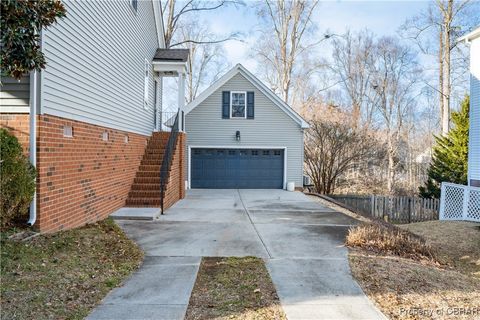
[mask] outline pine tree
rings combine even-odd
[[[433,148],[432,162],[428,170],[428,179],[425,186],[419,188],[420,196],[428,198],[440,198],[440,186],[441,182],[449,182],[467,185],[468,146],[469,124],[469,109],[470,101],[469,96],[465,96],[464,100],[462,101],[460,110],[457,112],[452,112],[452,117],[453,127],[446,136],[441,136],[435,137],[437,143]]]

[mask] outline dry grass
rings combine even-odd
[[[436,260],[441,263],[436,263],[430,259],[414,259],[409,255],[394,255],[392,251],[373,250],[368,246],[361,246],[350,250],[349,256],[352,273],[367,294],[390,319],[480,319],[480,280],[471,268],[478,268],[478,258],[480,254],[480,230],[473,224],[458,222],[430,221],[401,226],[401,228],[412,232],[435,252]]]
[[[466,222],[450,221],[430,221],[399,226],[402,228],[423,237],[429,245],[435,248],[437,258],[442,264],[450,266],[461,272],[474,275],[480,279],[480,224]]]
[[[110,218],[101,222],[76,229],[45,235],[40,235],[28,241],[19,241],[7,238],[6,234],[2,234],[1,245],[1,301],[2,319],[83,319],[98,302],[113,288],[119,285],[142,262],[143,252],[130,240],[125,235]]]
[[[185,320],[200,319],[211,319],[264,320],[270,319],[287,320],[282,309],[275,289],[262,259],[251,257],[243,258],[203,258],[194,288],[192,292]]]
[[[416,259],[427,259],[434,260],[434,253],[432,249],[421,236],[416,235],[387,223],[375,222],[360,225],[350,229],[346,238],[346,245],[350,247],[360,248],[377,253],[387,254]]]

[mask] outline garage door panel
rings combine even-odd
[[[191,188],[283,188],[284,155],[284,151],[279,149],[215,149],[203,148],[201,149],[193,148],[191,155]]]

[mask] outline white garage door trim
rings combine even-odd
[[[286,189],[287,179],[287,147],[281,146],[243,146],[233,145],[227,146],[219,145],[221,146],[213,145],[188,145],[188,165],[187,180],[188,189],[191,189],[191,149],[201,148],[204,149],[269,149],[284,150],[284,161],[283,182],[283,189]]]

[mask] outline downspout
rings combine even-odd
[[[31,83],[30,88],[30,106],[29,129],[29,142],[30,152],[29,156],[31,164],[36,168],[36,137],[36,124],[38,88],[38,79],[37,81],[38,72],[36,70],[31,73],[30,79]],[[27,221],[28,225],[33,226],[35,223],[37,218],[36,193],[36,186],[35,191],[33,199],[30,205],[30,214],[28,222]],[[36,184],[36,178],[35,180],[35,186]]]

